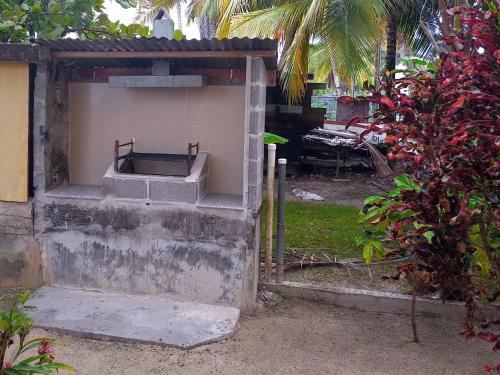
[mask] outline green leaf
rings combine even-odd
[[[373,243],[370,239],[369,241],[367,241],[363,247],[363,257],[364,259],[367,264],[371,264],[373,258],[373,254],[374,248]]]
[[[24,305],[30,297],[30,291],[26,291],[22,294],[21,299],[21,304]]]
[[[288,142],[288,139],[285,138],[275,134],[267,132],[265,132],[264,135],[264,143],[267,144],[273,144],[271,143],[278,144],[284,144]]]
[[[473,256],[473,260],[475,264],[476,265],[480,268],[480,272],[479,273],[481,277],[486,278],[489,276],[491,268],[491,264],[487,255],[484,249],[481,248],[474,251]]]
[[[380,217],[383,211],[383,209],[372,205],[366,214],[361,213],[359,220],[358,218],[358,223],[362,223],[371,222]]]
[[[125,9],[132,8],[136,7],[137,5],[137,1],[135,0],[115,0],[121,7]]]
[[[387,199],[381,196],[368,196],[364,201],[364,205],[370,205],[381,202],[382,201]]]
[[[354,238],[354,242],[356,246],[360,246],[367,241],[367,238],[364,236],[357,236]]]
[[[427,231],[423,233],[423,235],[426,239],[429,244],[432,244],[432,239],[433,239],[435,235],[434,231]]]
[[[174,39],[178,41],[182,40],[186,38],[182,31],[177,29],[173,31],[175,32],[174,33],[173,35]]]
[[[398,176],[394,179],[395,185],[399,188],[406,190],[415,191],[419,192],[420,191],[420,187],[414,182],[410,180],[409,176],[405,175],[402,175]]]

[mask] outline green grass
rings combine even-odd
[[[354,238],[362,234],[363,226],[357,223],[359,209],[356,208],[325,203],[299,202],[287,202],[285,212],[286,221],[285,234],[285,248],[293,249],[299,254],[319,252],[324,252],[333,259],[358,258],[362,257],[360,251],[354,243]],[[267,203],[263,203],[262,216],[262,237],[261,246],[264,247],[265,241]],[[276,214],[277,202],[274,206],[273,238],[276,234]]]

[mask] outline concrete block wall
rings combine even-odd
[[[0,202],[0,288],[20,287],[29,288],[35,288],[43,285],[41,257],[38,245],[33,236],[33,205],[30,203],[22,203]]]
[[[265,65],[262,58],[252,57],[247,57],[247,79],[246,83],[247,95],[247,111],[246,116],[248,132],[248,170],[247,174],[248,188],[248,209],[255,211],[259,210],[262,200],[263,176],[264,150],[264,137],[265,119],[266,99],[267,75]]]
[[[47,198],[44,216],[46,230],[41,236],[43,242],[45,279],[48,283],[142,294],[165,294],[181,300],[192,300],[237,307],[247,310],[253,309],[255,301],[255,287],[258,275],[254,273],[258,266],[255,255],[256,219],[252,216],[240,211],[200,209],[192,205],[145,204],[139,201],[118,201],[114,199],[92,200]]]
[[[102,180],[102,187],[105,195],[120,198],[148,200],[155,202],[169,202],[195,204],[201,200],[206,195],[207,189],[208,165],[208,154],[205,152],[199,152],[191,169],[191,175],[186,177],[166,176],[134,174],[120,173],[115,172],[113,166],[110,166]]]

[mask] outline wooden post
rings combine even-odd
[[[272,282],[272,248],[273,240],[272,236],[273,232],[273,217],[274,195],[275,166],[276,150],[276,144],[268,144],[268,151],[267,184],[267,204],[266,227],[265,261],[265,279],[267,283]]]

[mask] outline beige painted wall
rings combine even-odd
[[[29,111],[29,64],[0,63],[0,138],[2,145],[0,163],[0,201],[26,202],[28,198],[28,147]]]
[[[187,143],[200,141],[200,151],[209,151],[209,192],[242,194],[243,182],[244,114],[245,98],[245,86],[210,86],[202,88],[109,88],[108,83],[71,83],[69,111],[70,119],[70,178],[72,184],[90,184],[99,185],[107,167],[112,163],[114,139],[118,139],[123,143],[132,137],[136,138],[137,151],[165,153],[187,153]]]

